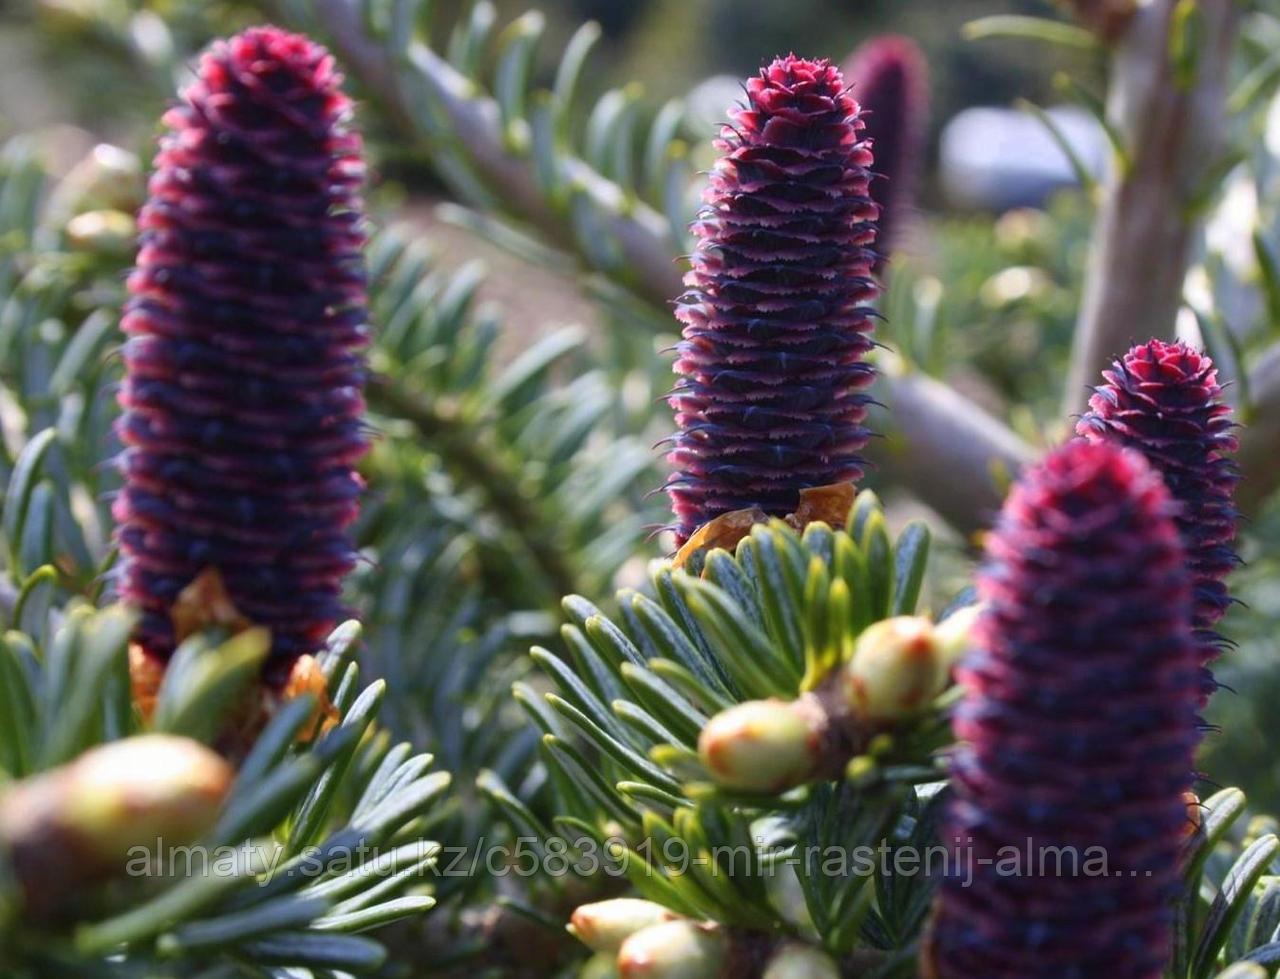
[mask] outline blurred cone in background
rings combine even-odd
[[[927,65],[922,51],[913,40],[904,36],[886,35],[868,40],[847,59],[842,70],[862,111],[865,126],[862,136],[871,140],[876,176],[870,184],[871,196],[880,209],[876,274],[882,274],[886,259],[901,242],[902,230],[915,208],[917,186],[927,132],[929,108],[929,85]]]
[[[1108,43],[1115,41],[1124,30],[1137,7],[1137,0],[1071,0],[1066,4],[1080,22],[1095,31]]]

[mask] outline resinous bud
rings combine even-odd
[[[946,667],[950,669],[965,655],[972,643],[972,633],[983,611],[983,604],[972,604],[956,611],[934,627],[934,639]]]
[[[60,819],[92,855],[106,861],[122,860],[135,845],[188,843],[212,828],[235,775],[226,761],[210,749],[191,739],[155,733],[114,742],[89,750],[69,766]]]
[[[22,890],[29,911],[38,917],[59,915],[77,899],[83,884],[119,873],[141,848],[150,856],[162,857],[154,849],[188,845],[211,829],[231,788],[235,773],[223,758],[198,742],[182,737],[154,734],[130,738],[94,748],[67,765],[15,784],[0,797],[0,848]]]
[[[135,222],[130,215],[114,210],[98,210],[81,213],[70,219],[65,228],[67,243],[73,250],[103,255],[129,255],[133,250],[136,232]]]
[[[714,926],[685,920],[677,920],[654,925],[630,936],[623,944],[617,956],[620,979],[718,979],[727,957],[728,943],[726,936]]]
[[[852,657],[844,669],[841,682],[846,701],[863,723],[877,724],[897,722],[917,713],[942,691],[947,681],[948,665],[938,643],[933,624],[926,617],[900,616],[881,621],[867,628],[859,637]]]
[[[819,740],[812,728],[811,720],[796,704],[777,699],[743,702],[711,718],[701,733],[698,747],[702,762],[720,786],[740,791],[768,793],[784,791],[806,781],[813,776],[819,760]]]
[[[655,902],[634,898],[617,898],[579,906],[571,915],[569,931],[592,950],[599,952],[617,952],[625,940],[635,933],[653,925],[676,919],[677,915]]]
[[[135,214],[145,199],[146,181],[138,155],[111,144],[100,143],[75,164],[54,190],[50,200],[50,212],[65,218],[87,211],[98,210],[118,211],[130,215]]]
[[[762,979],[839,979],[840,973],[836,962],[825,952],[815,947],[797,942],[787,942],[780,947],[769,960],[762,975]]]

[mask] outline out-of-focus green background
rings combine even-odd
[[[536,5],[549,19],[541,69],[549,78],[564,41],[582,21],[594,18],[606,34],[594,66],[598,86],[639,82],[652,103],[688,93],[701,79],[720,74],[745,76],[774,54],[792,52],[842,61],[861,42],[877,33],[898,32],[912,36],[926,52],[932,75],[933,133],[964,106],[1007,104],[1016,97],[1049,100],[1053,73],[1064,68],[1097,76],[1097,65],[1087,57],[1072,58],[1042,46],[1019,44],[975,45],[961,40],[961,25],[977,17],[1005,13],[1051,14],[1054,5],[1036,0],[550,0]],[[153,12],[182,44],[192,44],[259,19],[259,10],[252,4],[194,0],[4,0],[0,5],[0,134],[68,123],[86,127],[98,136],[128,143],[150,129],[156,109],[154,80],[123,67],[110,39],[96,45],[77,28],[84,13],[125,25],[140,8]],[[431,19],[443,25],[455,24],[468,5],[460,0],[442,0],[432,6]],[[500,24],[530,7],[524,0],[496,0]],[[158,37],[148,38],[146,20],[128,27],[138,44],[165,43]]]
[[[695,94],[692,115],[710,138],[726,89],[709,90],[705,111],[697,99],[698,86],[712,76],[744,77],[774,55],[790,51],[842,61],[864,40],[887,31],[913,36],[928,57],[932,105],[917,228],[905,250],[914,310],[931,309],[930,340],[941,359],[932,368],[1031,439],[1052,442],[1066,431],[1057,415],[1065,356],[1075,316],[1093,210],[1088,196],[1068,189],[1024,209],[982,208],[948,193],[939,161],[940,134],[961,111],[975,106],[1008,107],[1019,97],[1047,106],[1060,102],[1064,76],[1096,95],[1104,90],[1102,58],[1033,43],[965,41],[961,27],[977,17],[1008,13],[1061,16],[1052,3],[1020,0],[497,0],[499,24],[535,5],[549,17],[537,74],[549,82],[568,36],[586,19],[599,20],[605,35],[586,86],[595,91],[636,81],[651,109],[673,95]],[[209,39],[263,19],[263,5],[217,0],[0,0],[0,140],[23,133],[39,141],[53,171],[66,170],[98,141],[114,142],[148,158],[160,111],[175,86],[170,70],[155,74],[169,53],[183,63]],[[1241,645],[1219,675],[1237,691],[1219,695],[1209,718],[1223,730],[1207,740],[1205,768],[1221,784],[1242,784],[1260,808],[1280,809],[1280,726],[1274,706],[1280,699],[1275,623],[1280,620],[1280,588],[1275,585],[1280,524],[1275,508],[1251,525],[1242,550],[1250,565],[1238,579],[1238,592],[1249,607],[1233,611],[1224,630]],[[492,268],[483,298],[498,302],[522,331],[573,318],[589,324],[598,313],[572,280],[523,263],[462,230],[439,223],[431,207],[443,194],[427,157],[395,137],[370,98],[361,110],[376,174],[400,217],[419,223],[422,235],[438,239],[447,266],[481,254]],[[1255,227],[1273,235],[1266,201],[1241,220],[1229,207],[1215,215],[1218,242],[1206,263],[1212,273],[1249,245]],[[432,22],[450,26],[466,13],[461,0],[436,0]],[[905,346],[912,324],[889,322],[884,339]],[[966,567],[959,545],[954,552],[957,582]],[[1257,279],[1246,255],[1238,276]]]

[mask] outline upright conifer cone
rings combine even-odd
[[[1179,507],[1177,520],[1192,575],[1194,595],[1194,624],[1203,668],[1219,655],[1223,640],[1214,629],[1231,602],[1224,578],[1239,562],[1232,546],[1238,517],[1233,501],[1238,472],[1230,454],[1238,447],[1228,405],[1223,404],[1215,368],[1210,358],[1181,342],[1171,343],[1155,339],[1134,347],[1104,375],[1106,383],[1095,390],[1089,409],[1076,426],[1078,434],[1092,441],[1105,441],[1140,451],[1160,473]],[[1216,686],[1207,668],[1202,678],[1205,699]]]
[[[870,436],[863,424],[868,400],[863,391],[874,371],[863,359],[871,346],[875,210],[868,191],[872,153],[860,134],[859,110],[837,67],[790,56],[776,60],[747,83],[745,102],[733,111],[716,145],[722,154],[712,171],[703,209],[693,227],[698,242],[676,316],[685,325],[675,369],[682,376],[671,398],[679,430],[669,457],[675,471],[667,486],[674,505],[676,538],[683,543],[700,525],[725,512],[756,507],[776,516],[796,511],[800,489],[858,479],[862,472],[861,450]]]
[[[361,482],[353,467],[366,448],[363,414],[364,347],[367,341],[361,143],[331,55],[305,37],[262,26],[213,45],[200,61],[198,76],[167,115],[146,204],[139,215],[140,247],[124,320],[126,377],[120,397],[123,488],[114,508],[122,557],[121,596],[143,613],[136,641],[150,654],[165,659],[175,646],[170,610],[179,593],[206,569],[216,569],[241,615],[271,629],[276,667],[315,649],[341,615],[340,586],[355,557],[347,529],[357,513]]]
[[[871,39],[855,51],[844,67],[845,74],[863,111],[865,134],[873,146],[876,174],[870,185],[871,197],[880,208],[877,241],[880,255],[875,272],[880,273],[889,254],[900,242],[903,227],[914,208],[916,187],[923,155],[929,109],[928,70],[924,55],[914,41],[904,36],[888,35]]]
[[[978,590],[987,608],[978,625],[974,648],[956,671],[965,696],[953,720],[959,746],[953,758],[951,800],[943,840],[956,848],[940,893],[927,964],[940,979],[1160,979],[1171,947],[1172,901],[1180,884],[1179,854],[1188,819],[1185,801],[1197,738],[1197,661],[1189,614],[1190,582],[1169,496],[1158,474],[1134,451],[1077,440],[1051,454],[1015,485],[990,540]]]

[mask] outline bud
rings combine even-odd
[[[612,952],[599,952],[591,956],[582,966],[577,975],[577,979],[619,979],[616,950]]]
[[[934,627],[934,640],[945,668],[950,669],[965,655],[972,641],[972,633],[981,615],[983,605],[975,603],[957,610]]]
[[[798,704],[772,699],[739,704],[713,717],[704,728],[699,739],[699,753],[703,763],[718,784],[726,788],[749,792],[774,793],[784,791],[813,777],[820,761],[820,737],[806,713]]]
[[[111,144],[101,143],[74,165],[54,190],[49,206],[51,213],[66,219],[84,211],[104,209],[123,212],[131,215],[139,209],[145,197],[146,182],[138,155]]]
[[[62,768],[16,783],[0,800],[0,849],[6,850],[30,911],[39,917],[59,913],[74,900],[81,885],[119,870],[135,849],[188,844],[212,828],[235,776],[230,766],[213,751],[190,739],[165,735],[145,735],[94,748]]]
[[[621,979],[716,979],[720,974],[727,955],[728,940],[715,926],[681,920],[654,925],[627,938],[619,951],[618,966]]]
[[[862,721],[875,723],[899,721],[917,712],[942,691],[947,681],[948,663],[936,638],[933,624],[923,617],[900,616],[873,624],[860,635],[850,661],[844,669],[841,680],[846,700]]]
[[[676,919],[677,915],[655,902],[631,898],[618,898],[579,906],[572,914],[568,931],[594,951],[616,953],[626,939],[635,933],[656,924]]]
[[[789,942],[780,947],[768,962],[762,975],[762,979],[839,979],[840,973],[837,964],[827,953],[815,947],[796,942]]]
[[[135,222],[128,214],[114,210],[97,210],[79,214],[69,220],[65,228],[67,243],[72,250],[103,255],[128,256],[132,252],[136,230]]]

